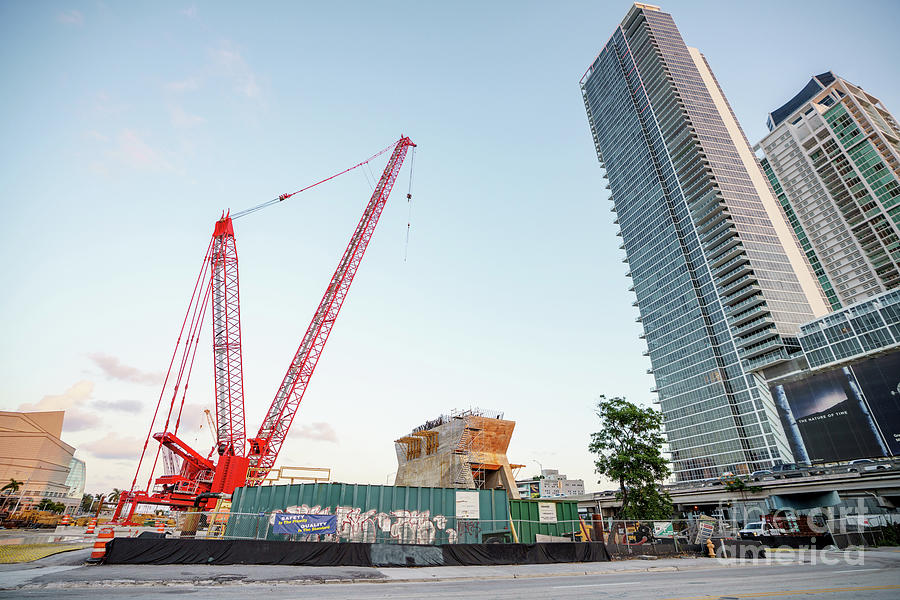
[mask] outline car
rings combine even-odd
[[[772,470],[766,469],[761,469],[763,470],[758,470],[751,473],[750,478],[755,481],[759,481],[764,478],[773,476]]]
[[[771,471],[776,479],[783,478],[802,477],[803,475],[802,466],[795,463],[783,463],[772,466]]]
[[[887,470],[891,468],[889,464],[881,463],[875,461],[871,459],[856,459],[849,462],[847,472],[871,472],[881,470]]]
[[[739,536],[743,539],[748,539],[761,536],[784,535],[784,530],[773,526],[773,525],[765,521],[747,523],[739,532]]]

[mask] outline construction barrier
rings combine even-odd
[[[165,528],[165,522],[161,519],[157,519],[156,524],[156,532],[161,534],[165,533],[166,529]]]
[[[303,542],[251,540],[117,538],[110,546],[107,564],[194,564],[215,565],[238,564],[383,567],[392,566],[450,566],[595,562],[609,561],[610,557],[602,543],[576,542],[521,544],[448,544],[437,546],[326,542]]]
[[[89,523],[85,531],[85,535],[92,535],[95,533],[95,529],[97,524],[97,520],[96,518],[92,518]]]
[[[62,520],[60,524],[62,526],[67,526],[71,525],[71,519],[70,515],[66,514],[62,517]]]
[[[100,562],[104,559],[106,552],[106,544],[116,536],[113,528],[107,527],[106,528],[102,528],[94,544],[92,552],[88,562],[96,563]]]

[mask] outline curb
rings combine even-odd
[[[115,579],[78,582],[59,582],[39,584],[27,583],[14,589],[66,589],[122,587],[168,587],[191,586],[216,587],[223,586],[280,585],[376,584],[413,583],[529,579],[645,573],[662,573],[681,572],[720,567],[743,567],[766,566],[766,563],[745,563],[723,564],[702,561],[705,564],[676,566],[653,566],[638,568],[591,571],[584,570],[548,573],[517,573],[501,575],[459,576],[420,578],[392,578],[388,577],[374,578],[347,578],[274,580],[247,580],[243,578],[225,581],[201,577],[179,580],[170,579],[141,581],[137,580]]]

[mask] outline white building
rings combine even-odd
[[[563,497],[584,494],[584,481],[579,479],[568,479],[566,475],[560,473],[555,469],[542,469],[540,479],[521,480],[516,482],[521,498],[538,498]]]

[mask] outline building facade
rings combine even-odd
[[[703,55],[686,46],[670,15],[653,6],[635,3],[581,79],[581,89],[598,156],[607,176],[629,266],[648,349],[676,477],[681,481],[716,477],[726,471],[745,473],[793,458],[761,369],[790,360],[801,351],[797,338],[801,324],[828,311],[825,297],[753,153]]]
[[[812,463],[844,462],[855,459],[900,456],[900,290],[892,290],[802,325],[800,339],[807,367],[769,381],[797,462]]]
[[[64,411],[33,412],[16,412],[0,411],[0,485],[4,485],[12,479],[21,482],[19,489],[4,496],[0,501],[6,511],[32,509],[45,498],[66,505],[66,512],[71,512],[80,505],[84,483],[84,463],[73,457],[75,448],[61,440]],[[76,467],[76,473],[72,474],[72,466]]]
[[[900,128],[896,120],[877,98],[830,71],[813,77],[795,97],[769,115],[767,123],[770,132],[756,147],[764,153],[762,164],[834,310],[900,286]]]
[[[522,498],[545,498],[574,496],[584,494],[584,482],[580,479],[568,479],[566,475],[560,473],[555,469],[542,469],[540,478],[516,481],[517,487]]]

